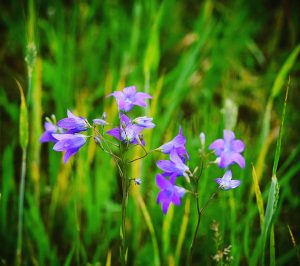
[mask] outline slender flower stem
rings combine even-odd
[[[190,249],[189,258],[189,265],[191,266],[192,264],[192,259],[193,253],[195,246],[197,236],[201,220],[202,216],[202,214],[210,202],[215,196],[217,192],[217,190],[213,193],[212,193],[210,197],[206,202],[202,208],[200,208],[199,197],[198,193],[197,192],[195,198],[196,196],[197,209],[197,213],[198,219],[197,217],[197,222],[193,238]],[[196,188],[198,188],[198,181],[195,183],[197,184]]]
[[[126,244],[126,214],[128,198],[129,184],[129,180],[127,175],[127,171],[126,154],[127,148],[123,146],[120,142],[121,164],[120,168],[121,173],[120,174],[122,182],[122,214],[121,221],[122,219],[121,230],[121,248],[120,253],[122,265],[127,265],[127,249],[128,251]]]

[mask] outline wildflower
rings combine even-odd
[[[136,178],[135,177],[134,182],[136,185],[141,185],[142,181],[140,178]]]
[[[56,133],[63,133],[63,129],[54,124],[55,123],[49,122],[45,122],[44,125],[45,131],[42,135],[40,139],[40,142],[44,143],[45,142],[51,142],[56,143],[58,140],[53,137],[52,135]]]
[[[56,144],[54,145],[53,150],[58,151],[65,151],[64,158],[64,163],[66,163],[70,157],[77,153],[80,148],[86,143],[86,140],[87,136],[80,134],[53,134],[53,137],[58,140]]]
[[[116,91],[107,96],[112,96],[116,98],[119,110],[127,112],[131,110],[135,104],[142,107],[146,107],[147,105],[144,99],[148,99],[152,98],[149,94],[140,92],[136,92],[136,87],[134,86],[129,86],[131,87],[127,87],[122,91]]]
[[[156,183],[160,190],[160,191],[157,198],[157,202],[158,204],[162,204],[162,210],[164,214],[166,214],[171,203],[175,205],[180,205],[181,203],[181,198],[185,193],[186,192],[184,188],[175,185],[176,175],[172,175],[169,180],[165,178],[162,174],[157,174],[156,179]]]
[[[157,161],[156,165],[162,170],[163,170],[166,175],[171,175],[176,174],[176,176],[185,176],[188,180],[188,173],[190,173],[189,167],[186,165],[177,153],[176,149],[172,149],[170,153],[170,160],[163,160]]]
[[[199,136],[200,138],[200,142],[203,149],[205,145],[205,136],[204,132],[201,132]]]
[[[246,167],[245,166],[245,159],[240,153],[244,151],[244,143],[240,140],[236,140],[233,132],[228,130],[224,130],[224,139],[218,139],[213,142],[209,147],[209,149],[214,150],[217,157],[217,161],[219,165],[219,167],[223,168],[227,168],[230,164],[236,163],[242,168]]]
[[[82,117],[75,116],[71,111],[67,110],[67,112],[68,118],[61,119],[57,124],[62,128],[66,129],[68,134],[69,133],[72,134],[72,133],[76,133],[84,131],[86,131],[89,126],[89,125],[86,119]]]
[[[120,127],[118,128],[114,128],[106,132],[108,134],[118,139],[118,140],[128,142],[132,144],[137,144],[141,142],[139,135],[143,129],[143,127],[138,126],[132,123],[132,121],[126,115],[122,114],[120,114]]]
[[[163,153],[168,154],[175,148],[176,151],[178,155],[182,158],[184,158],[185,155],[188,159],[189,157],[189,155],[185,147],[186,139],[183,135],[182,132],[182,128],[180,127],[178,135],[169,142],[164,144],[158,148],[159,151],[160,149]]]
[[[153,118],[148,118],[150,117],[142,116],[144,117],[139,117],[134,119],[132,122],[137,125],[144,128],[151,128],[155,127],[155,124],[152,122]]]
[[[224,175],[222,178],[216,178],[215,180],[219,185],[220,188],[224,190],[227,190],[235,188],[239,186],[241,182],[239,181],[241,180],[232,180],[232,174],[231,170],[228,170]]]
[[[106,113],[105,111],[102,115],[102,118],[99,118],[93,119],[93,122],[94,124],[104,126],[108,124],[106,121]]]

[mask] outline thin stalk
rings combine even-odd
[[[200,208],[199,196],[198,193],[195,193],[196,202],[197,206],[197,213],[198,219],[197,217],[197,222],[190,249],[189,258],[189,265],[191,266],[192,264],[192,258],[195,246],[197,236],[199,229],[202,216],[202,214],[210,202],[215,196],[217,192],[218,191],[215,191],[206,202],[202,208]],[[196,184],[196,188],[197,190],[198,186],[199,179],[197,179]]]
[[[22,157],[21,172],[21,176],[19,192],[19,199],[18,218],[18,231],[17,242],[17,246],[16,257],[17,255],[16,261],[16,265],[21,265],[22,255],[22,240],[23,234],[22,236],[23,228],[23,223],[24,203],[24,198],[25,186],[26,168],[27,152],[27,148],[23,148],[25,149],[22,149]]]
[[[122,173],[121,177],[122,181],[122,214],[121,221],[122,219],[121,230],[121,261],[123,265],[127,265],[127,255],[126,236],[126,214],[128,198],[129,182],[129,180],[127,176],[127,166],[125,157],[126,149],[125,152],[122,148],[122,146],[120,143],[121,159],[121,163]]]

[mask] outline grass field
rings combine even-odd
[[[65,165],[62,160],[62,154],[52,150],[53,144],[40,144],[45,117],[55,114],[57,120],[66,117],[67,109],[90,120],[106,112],[108,121],[117,123],[118,111],[115,99],[106,95],[134,84],[139,91],[151,94],[153,98],[146,109],[134,109],[135,114],[152,117],[156,127],[144,134],[148,150],[154,149],[172,139],[182,125],[190,156],[189,167],[193,169],[201,164],[199,134],[204,131],[206,138],[205,147],[223,135],[223,128],[232,129],[245,144],[245,170],[233,165],[234,178],[242,181],[237,189],[218,192],[203,213],[191,265],[296,265],[300,263],[300,196],[300,142],[299,110],[300,90],[300,38],[299,3],[295,1],[211,1],[140,0],[124,1],[111,0],[95,1],[53,1],[29,0],[0,3],[0,140],[0,265],[121,265],[119,258],[122,192],[122,186],[114,160],[90,141]],[[197,220],[196,200],[189,192],[183,198],[181,206],[171,206],[166,216],[156,202],[158,190],[154,178],[159,172],[155,161],[168,158],[162,153],[154,154],[131,164],[129,176],[142,179],[142,184],[130,187],[126,216],[126,240],[128,247],[128,265],[188,265],[188,256]],[[208,167],[199,180],[199,200],[202,207],[217,187],[214,178],[222,176],[224,172],[216,167]],[[132,152],[133,159],[143,155],[143,149],[136,148]]]

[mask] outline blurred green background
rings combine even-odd
[[[300,64],[299,60],[300,26],[298,1],[238,1],[177,1],[173,0],[123,1],[32,1],[0,2],[0,162],[0,265],[13,265],[16,261],[19,190],[22,156],[19,140],[19,124],[20,96],[16,80],[20,82],[28,104],[29,142],[26,151],[27,157],[23,222],[22,265],[119,265],[119,243],[121,187],[114,162],[90,141],[66,166],[62,162],[62,154],[52,151],[52,144],[39,144],[45,117],[55,113],[57,120],[65,117],[68,108],[78,115],[93,119],[106,111],[108,121],[115,121],[117,114],[116,103],[105,95],[130,85],[136,85],[138,89],[149,93],[154,97],[145,113],[152,117],[157,126],[146,134],[147,149],[153,149],[174,137],[181,124],[187,141],[187,147],[191,157],[190,168],[199,165],[200,132],[206,132],[206,147],[213,139],[221,137],[224,127],[234,129],[237,137],[246,143],[245,157],[247,162],[246,170],[233,169],[235,179],[242,179],[242,185],[234,191],[222,191],[206,210],[202,219],[192,265],[226,265],[226,256],[221,257],[225,248],[231,245],[231,265],[260,265],[262,255],[268,265],[295,265],[299,262],[300,223],[299,136]],[[157,190],[154,176],[159,172],[154,161],[167,157],[156,154],[132,165],[131,177],[142,177],[143,185],[131,187],[127,217],[128,255],[129,265],[185,265],[197,218],[195,200],[189,195],[185,196],[181,206],[172,208],[165,217],[156,202]],[[212,166],[201,177],[199,189],[201,206],[208,199],[217,186],[213,179],[222,175],[222,171]],[[289,85],[289,91],[278,169],[272,169],[279,157],[275,154],[286,89]],[[280,188],[278,193],[274,179],[272,184],[272,175],[276,174]],[[271,222],[266,228],[262,220]],[[252,163],[255,168],[256,176],[252,172]],[[267,239],[263,244],[264,231]],[[259,182],[260,193],[255,181]],[[142,152],[136,149],[136,156]]]

